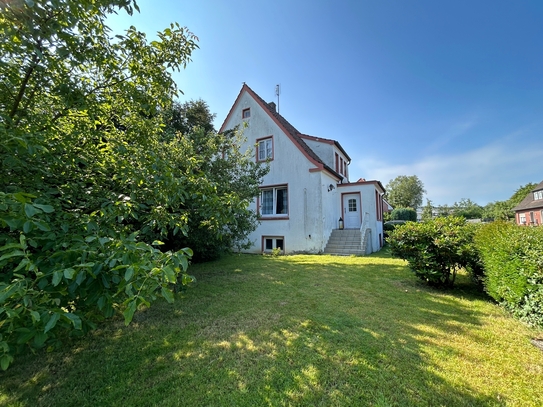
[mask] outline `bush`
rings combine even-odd
[[[476,226],[471,224],[467,224],[462,217],[438,218],[422,223],[409,222],[390,233],[389,242],[393,256],[406,260],[411,268],[419,278],[434,286],[453,287],[458,269],[465,268],[476,281],[480,281],[483,272],[477,251],[473,242]]]
[[[475,243],[480,254],[485,270],[484,286],[488,294],[518,317],[532,325],[543,325],[543,259],[541,255],[543,251],[543,228],[520,227],[510,223],[500,222],[496,222],[482,226],[475,236]]]
[[[383,231],[385,240],[388,238],[389,234],[399,226],[400,226],[406,223],[406,221],[400,220],[390,220],[392,221],[388,221],[383,224]]]
[[[391,220],[400,220],[416,222],[417,220],[417,214],[415,210],[411,208],[396,208],[398,209],[394,209],[391,213]]]

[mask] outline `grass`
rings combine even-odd
[[[0,373],[0,405],[15,406],[416,406],[543,406],[543,352],[530,344],[530,339],[542,335],[511,318],[477,291],[461,275],[456,290],[438,292],[419,283],[400,260],[390,258],[385,251],[368,257],[299,256],[271,257],[245,255],[228,257],[216,262],[191,266],[191,271],[198,280],[197,284],[179,295],[174,304],[158,303],[137,313],[131,326],[124,328],[121,319],[110,322],[85,338],[69,343],[63,350],[20,357],[7,372]]]

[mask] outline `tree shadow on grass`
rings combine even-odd
[[[217,273],[201,267],[198,286],[173,305],[159,303],[135,316],[134,324],[127,328],[117,321],[60,351],[23,358],[7,372],[0,374],[1,404],[25,406],[92,406],[97,405],[126,406],[169,405],[216,406],[279,406],[284,405],[321,406],[506,406],[495,394],[482,394],[466,383],[451,382],[427,352],[433,341],[449,334],[471,336],[470,327],[479,325],[482,314],[449,298],[425,291],[416,284],[398,282],[396,266],[391,265],[383,276],[383,270],[361,269],[358,265],[346,265],[339,262],[322,265],[301,261],[292,267],[282,259],[249,265],[227,265]],[[452,357],[458,348],[442,345],[442,357]]]

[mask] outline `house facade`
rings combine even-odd
[[[518,225],[535,226],[542,225],[543,215],[543,181],[535,187],[520,203],[520,204],[513,208],[515,212],[515,220]]]
[[[360,243],[359,252],[369,253],[379,250],[382,245],[383,227],[382,223],[384,189],[380,181],[366,181],[348,182],[350,157],[337,141],[302,134],[277,112],[275,102],[267,103],[248,86],[244,84],[220,130],[225,131],[239,126],[246,140],[243,149],[254,149],[255,160],[269,163],[270,170],[263,180],[259,197],[250,205],[260,216],[260,225],[250,236],[253,245],[249,252],[260,253],[278,249],[285,253],[320,253],[325,251],[333,231],[339,229],[350,230]]]

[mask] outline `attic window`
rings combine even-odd
[[[268,137],[268,138],[257,140],[257,161],[273,160],[273,139],[272,137]]]
[[[534,200],[538,200],[543,199],[543,191],[538,191],[533,193],[534,195]]]
[[[250,117],[250,108],[245,108],[247,109],[243,109],[242,114],[242,118],[245,119]]]

